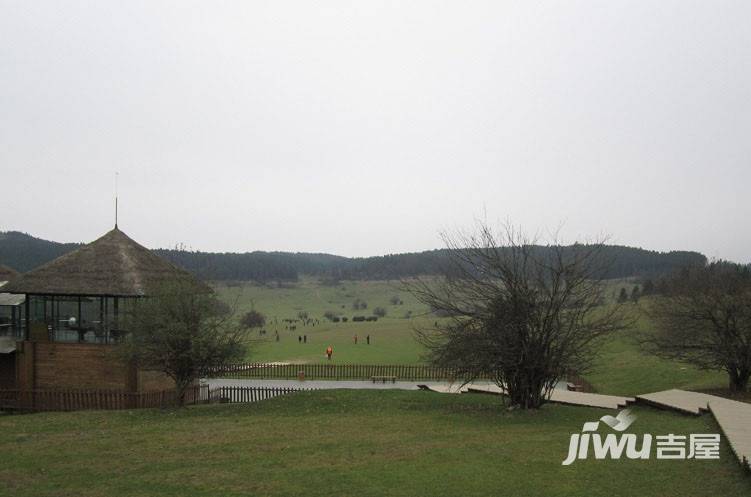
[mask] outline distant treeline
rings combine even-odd
[[[214,253],[168,249],[157,249],[156,253],[206,280],[240,281],[251,280],[262,282],[277,281],[294,281],[301,275],[313,275],[328,281],[355,279],[383,280],[438,273],[445,260],[446,249],[420,252],[361,258],[350,258],[325,254],[276,252]],[[653,278],[670,272],[679,267],[695,264],[705,264],[708,260],[701,253],[685,251],[659,252],[623,246],[606,246],[604,255],[612,262],[607,278],[640,277]],[[39,239],[20,232],[0,232],[0,263],[22,272],[32,269],[80,246],[80,244],[64,244]]]
[[[69,252],[79,247],[82,244],[70,243],[60,243],[43,240],[21,232],[9,231],[11,232],[0,232],[0,263],[12,268],[19,272],[26,272]]]

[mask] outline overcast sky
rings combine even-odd
[[[616,243],[660,250],[687,249],[744,262],[751,261],[751,7],[750,1],[565,1],[555,2],[323,1],[146,2],[0,0],[0,230],[18,230],[56,241],[90,241],[112,228],[115,172],[119,170],[120,228],[148,247],[184,246],[211,251],[281,250],[326,252],[351,256],[423,250],[440,247],[439,231],[472,225],[476,217],[511,221],[532,232],[559,227],[566,241],[608,233]]]

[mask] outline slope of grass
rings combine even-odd
[[[334,362],[344,363],[397,364],[411,364],[423,362],[424,348],[414,340],[413,327],[429,325],[435,318],[408,293],[400,290],[398,282],[370,281],[344,281],[336,286],[323,286],[314,279],[306,278],[288,288],[273,288],[248,284],[231,287],[220,285],[216,288],[222,298],[236,308],[239,315],[254,307],[268,316],[267,333],[263,341],[255,345],[249,359],[256,361],[324,362],[324,349],[330,344],[334,349]],[[645,353],[638,345],[635,335],[644,330],[649,331],[650,324],[638,305],[629,304],[629,310],[637,320],[637,327],[607,338],[599,352],[594,369],[586,378],[598,392],[627,395],[633,395],[672,388],[699,389],[726,387],[726,377],[722,372],[703,371],[679,362],[661,359]],[[375,306],[384,307],[388,313],[386,317],[370,323],[331,323],[323,318],[324,311],[331,310],[350,318],[354,315],[370,315]],[[318,318],[321,324],[314,327],[299,325],[296,331],[287,331],[281,320],[285,318],[296,318],[299,311],[306,311],[311,318]],[[608,294],[614,297],[621,286],[631,289],[633,281],[611,281]],[[366,310],[352,310],[352,303],[358,298],[369,303]],[[404,304],[393,306],[388,299],[397,294]],[[307,334],[308,344],[299,343],[297,337]],[[366,335],[371,335],[371,345],[364,344]],[[274,340],[274,330],[280,333],[280,342]],[[357,334],[359,343],[355,346],[353,336]],[[412,317],[404,318],[409,311]],[[280,322],[274,325],[275,316]]]
[[[0,467],[0,495],[29,496],[238,496],[242,495],[463,496],[509,495],[518,496],[610,495],[615,496],[739,496],[751,493],[751,480],[723,444],[720,460],[694,461],[646,460],[586,460],[562,467],[571,433],[578,432],[584,422],[598,419],[605,411],[595,409],[549,405],[536,412],[505,411],[496,396],[435,394],[426,392],[380,391],[321,391],[301,393],[251,405],[199,406],[176,411],[77,412],[8,416],[0,417],[0,449],[5,456]],[[692,417],[644,408],[635,408],[638,419],[629,431],[637,433],[678,434],[717,432],[710,417]]]
[[[713,388],[723,388],[727,386],[727,376],[721,372],[701,370],[688,364],[659,358],[643,352],[637,340],[638,333],[650,331],[651,323],[638,306],[630,305],[630,311],[637,320],[635,328],[607,338],[599,352],[593,371],[585,377],[598,392],[625,395],[634,395],[675,388],[694,390]]]
[[[320,285],[317,280],[308,278],[287,287],[277,288],[248,284],[237,286],[215,285],[218,295],[233,307],[240,316],[254,307],[267,317],[266,333],[262,341],[254,346],[249,360],[258,361],[320,362],[325,360],[324,351],[329,344],[334,348],[334,361],[339,363],[402,364],[421,363],[424,350],[414,339],[413,329],[435,319],[425,315],[427,309],[421,305],[408,293],[399,290],[399,282],[375,281],[345,281],[336,286]],[[307,312],[310,318],[320,320],[316,326],[297,324],[296,331],[287,330],[283,319],[295,319],[300,311]],[[353,316],[370,316],[376,306],[386,309],[387,315],[375,322],[351,322]],[[349,318],[348,322],[333,323],[323,317],[327,310]],[[356,310],[351,306],[356,299],[366,301],[368,308]],[[397,295],[403,303],[395,306],[388,300]],[[307,335],[307,343],[299,343],[298,336]],[[275,342],[275,332],[279,332],[280,342]],[[369,334],[371,339],[370,346],[365,343]],[[358,335],[358,344],[354,343],[354,335]]]

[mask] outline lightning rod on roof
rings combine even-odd
[[[115,176],[115,229],[119,228],[118,227],[118,180],[119,172],[116,171]]]

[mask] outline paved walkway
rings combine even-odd
[[[415,390],[419,388],[418,384],[426,384],[436,391],[448,392],[459,387],[461,383],[440,382],[436,381],[426,382],[413,381],[379,382],[373,382],[369,380],[307,380],[301,381],[294,379],[289,380],[285,379],[203,379],[202,384],[208,384],[211,389],[219,387],[250,387],[283,388],[328,389],[377,389],[381,390],[388,389]],[[487,381],[487,385],[492,384]]]
[[[634,397],[628,397],[605,395],[589,393],[569,391],[562,388],[555,388],[551,394],[550,401],[552,402],[573,405],[617,409],[635,401]],[[461,388],[440,386],[437,388],[430,385],[422,385],[427,389],[442,393],[464,393],[469,392],[478,393],[503,394],[504,390],[494,384],[484,384],[480,385],[471,383],[466,386]]]
[[[201,380],[203,384],[208,384],[210,388],[223,387],[259,387],[282,388],[331,389],[390,389],[415,390],[422,388],[442,393],[466,393],[468,388],[459,382],[437,381],[400,381],[374,382],[370,380],[307,380],[301,381],[294,379],[217,379],[210,378]],[[470,385],[480,388],[497,388],[492,381],[479,381]],[[566,382],[560,382],[556,388],[566,390]]]

